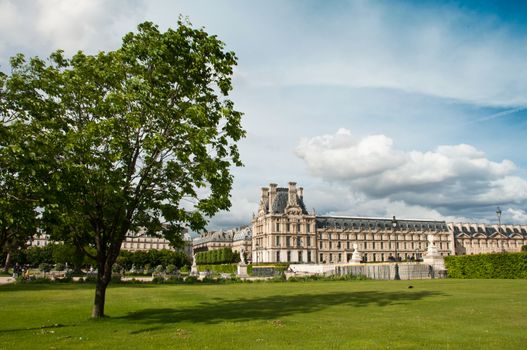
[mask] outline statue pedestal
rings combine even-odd
[[[424,257],[423,258],[423,262],[428,265],[432,267],[434,271],[438,271],[445,270],[444,257],[438,254],[436,255],[428,255],[428,254]]]
[[[362,258],[360,254],[359,254],[357,250],[355,250],[352,255],[351,259],[350,259],[349,263],[355,265],[361,264]]]
[[[428,236],[428,242],[429,242],[426,255],[423,258],[423,262],[431,267],[430,275],[433,279],[436,272],[443,274],[445,270],[444,258],[439,252],[437,248],[434,243],[434,239],[435,239],[434,235],[430,234]]]
[[[199,276],[199,272],[198,268],[196,264],[192,264],[190,274],[192,276]]]
[[[237,267],[237,273],[238,277],[248,277],[247,269],[247,265],[245,264],[240,263]]]

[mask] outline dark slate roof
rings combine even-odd
[[[272,213],[284,213],[288,203],[288,188],[276,188],[276,195],[273,200],[272,207]],[[301,209],[303,214],[308,215],[305,205],[302,198],[297,195],[297,201]]]
[[[392,229],[392,219],[388,218],[375,218],[353,217],[317,216],[316,220],[317,224],[317,228],[327,228],[350,229],[356,229],[360,228],[365,229]],[[440,221],[412,220],[397,219],[399,229],[422,230],[429,230],[433,231],[440,230],[447,230],[446,221]]]
[[[475,228],[471,226],[469,227],[463,225],[460,230],[459,226],[454,226],[453,229],[454,237],[458,237],[464,234],[471,238],[476,237],[479,235],[483,235],[489,238],[499,232],[495,227],[485,225],[484,227],[479,226]],[[506,237],[513,237],[519,234],[523,236],[523,237],[527,237],[527,233],[525,229],[521,227],[500,227],[500,233]]]

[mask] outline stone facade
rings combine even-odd
[[[394,228],[392,223],[393,219],[383,218],[343,217],[317,216],[318,263],[345,263],[351,260],[354,244],[356,244],[364,262],[378,262],[394,260],[397,255],[397,260],[412,260],[421,259],[427,248],[427,234],[433,234],[440,254],[444,256],[454,254],[454,247],[453,236],[449,233],[446,223],[442,221],[436,221],[396,219],[396,227]]]
[[[303,188],[296,188],[296,183],[290,182],[288,188],[280,188],[275,184],[262,188],[260,203],[257,215],[253,218],[252,257],[252,262],[301,262],[312,263],[317,262],[316,214],[308,214],[303,201]]]
[[[251,244],[252,234],[251,227],[242,227],[228,230],[205,232],[193,239],[192,244],[194,252],[206,251],[225,248],[229,247],[238,252],[243,251],[250,257],[251,251]]]
[[[164,238],[146,235],[144,232],[134,233],[130,232],[126,236],[121,246],[121,250],[134,251],[146,251],[152,249],[180,250],[184,251],[188,256],[192,256],[192,243],[190,235],[186,231],[183,235],[184,245],[183,249],[176,249],[171,246],[169,241]],[[54,242],[50,240],[49,235],[44,234],[34,236],[28,243],[28,246],[37,246],[42,247]]]
[[[351,259],[354,243],[364,262],[378,262],[398,260],[421,260],[427,249],[427,236],[431,234],[440,256],[499,252],[503,251],[516,252],[521,250],[521,246],[527,244],[527,225],[495,225],[473,224],[448,224],[444,221],[379,218],[322,216],[307,212],[304,202],[303,189],[296,187],[296,183],[290,182],[288,188],[280,188],[275,184],[262,188],[258,212],[252,219],[252,262],[280,262],[329,264],[348,263]]]
[[[471,223],[449,223],[448,228],[455,240],[455,247],[456,255],[463,255],[505,252],[516,252],[520,251],[522,246],[527,244],[527,225],[494,225]]]

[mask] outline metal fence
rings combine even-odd
[[[393,280],[395,276],[395,263],[389,264],[367,264],[357,265],[335,266],[335,273],[338,275],[347,275],[349,274],[357,276],[364,276],[371,279],[386,280]],[[414,263],[399,263],[399,273],[401,280],[424,279],[437,278],[441,278],[445,277],[445,273],[442,271],[434,271],[430,265],[416,262]]]

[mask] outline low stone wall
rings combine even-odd
[[[350,274],[356,276],[364,276],[371,279],[388,280],[393,280],[395,276],[395,263],[385,263],[373,264],[370,263],[366,264],[291,264],[286,274],[288,276],[323,275],[345,275]],[[402,280],[440,278],[447,276],[443,271],[434,270],[430,265],[422,262],[398,262],[399,270],[399,275]]]
[[[395,263],[383,264],[365,264],[357,265],[337,266],[335,269],[335,273],[339,275],[343,275],[347,274],[364,276],[371,279],[388,280],[393,280],[395,277]],[[411,262],[407,263],[398,263],[400,280],[426,279],[435,278],[443,278],[447,275],[442,271],[434,270],[430,265],[419,262]]]

